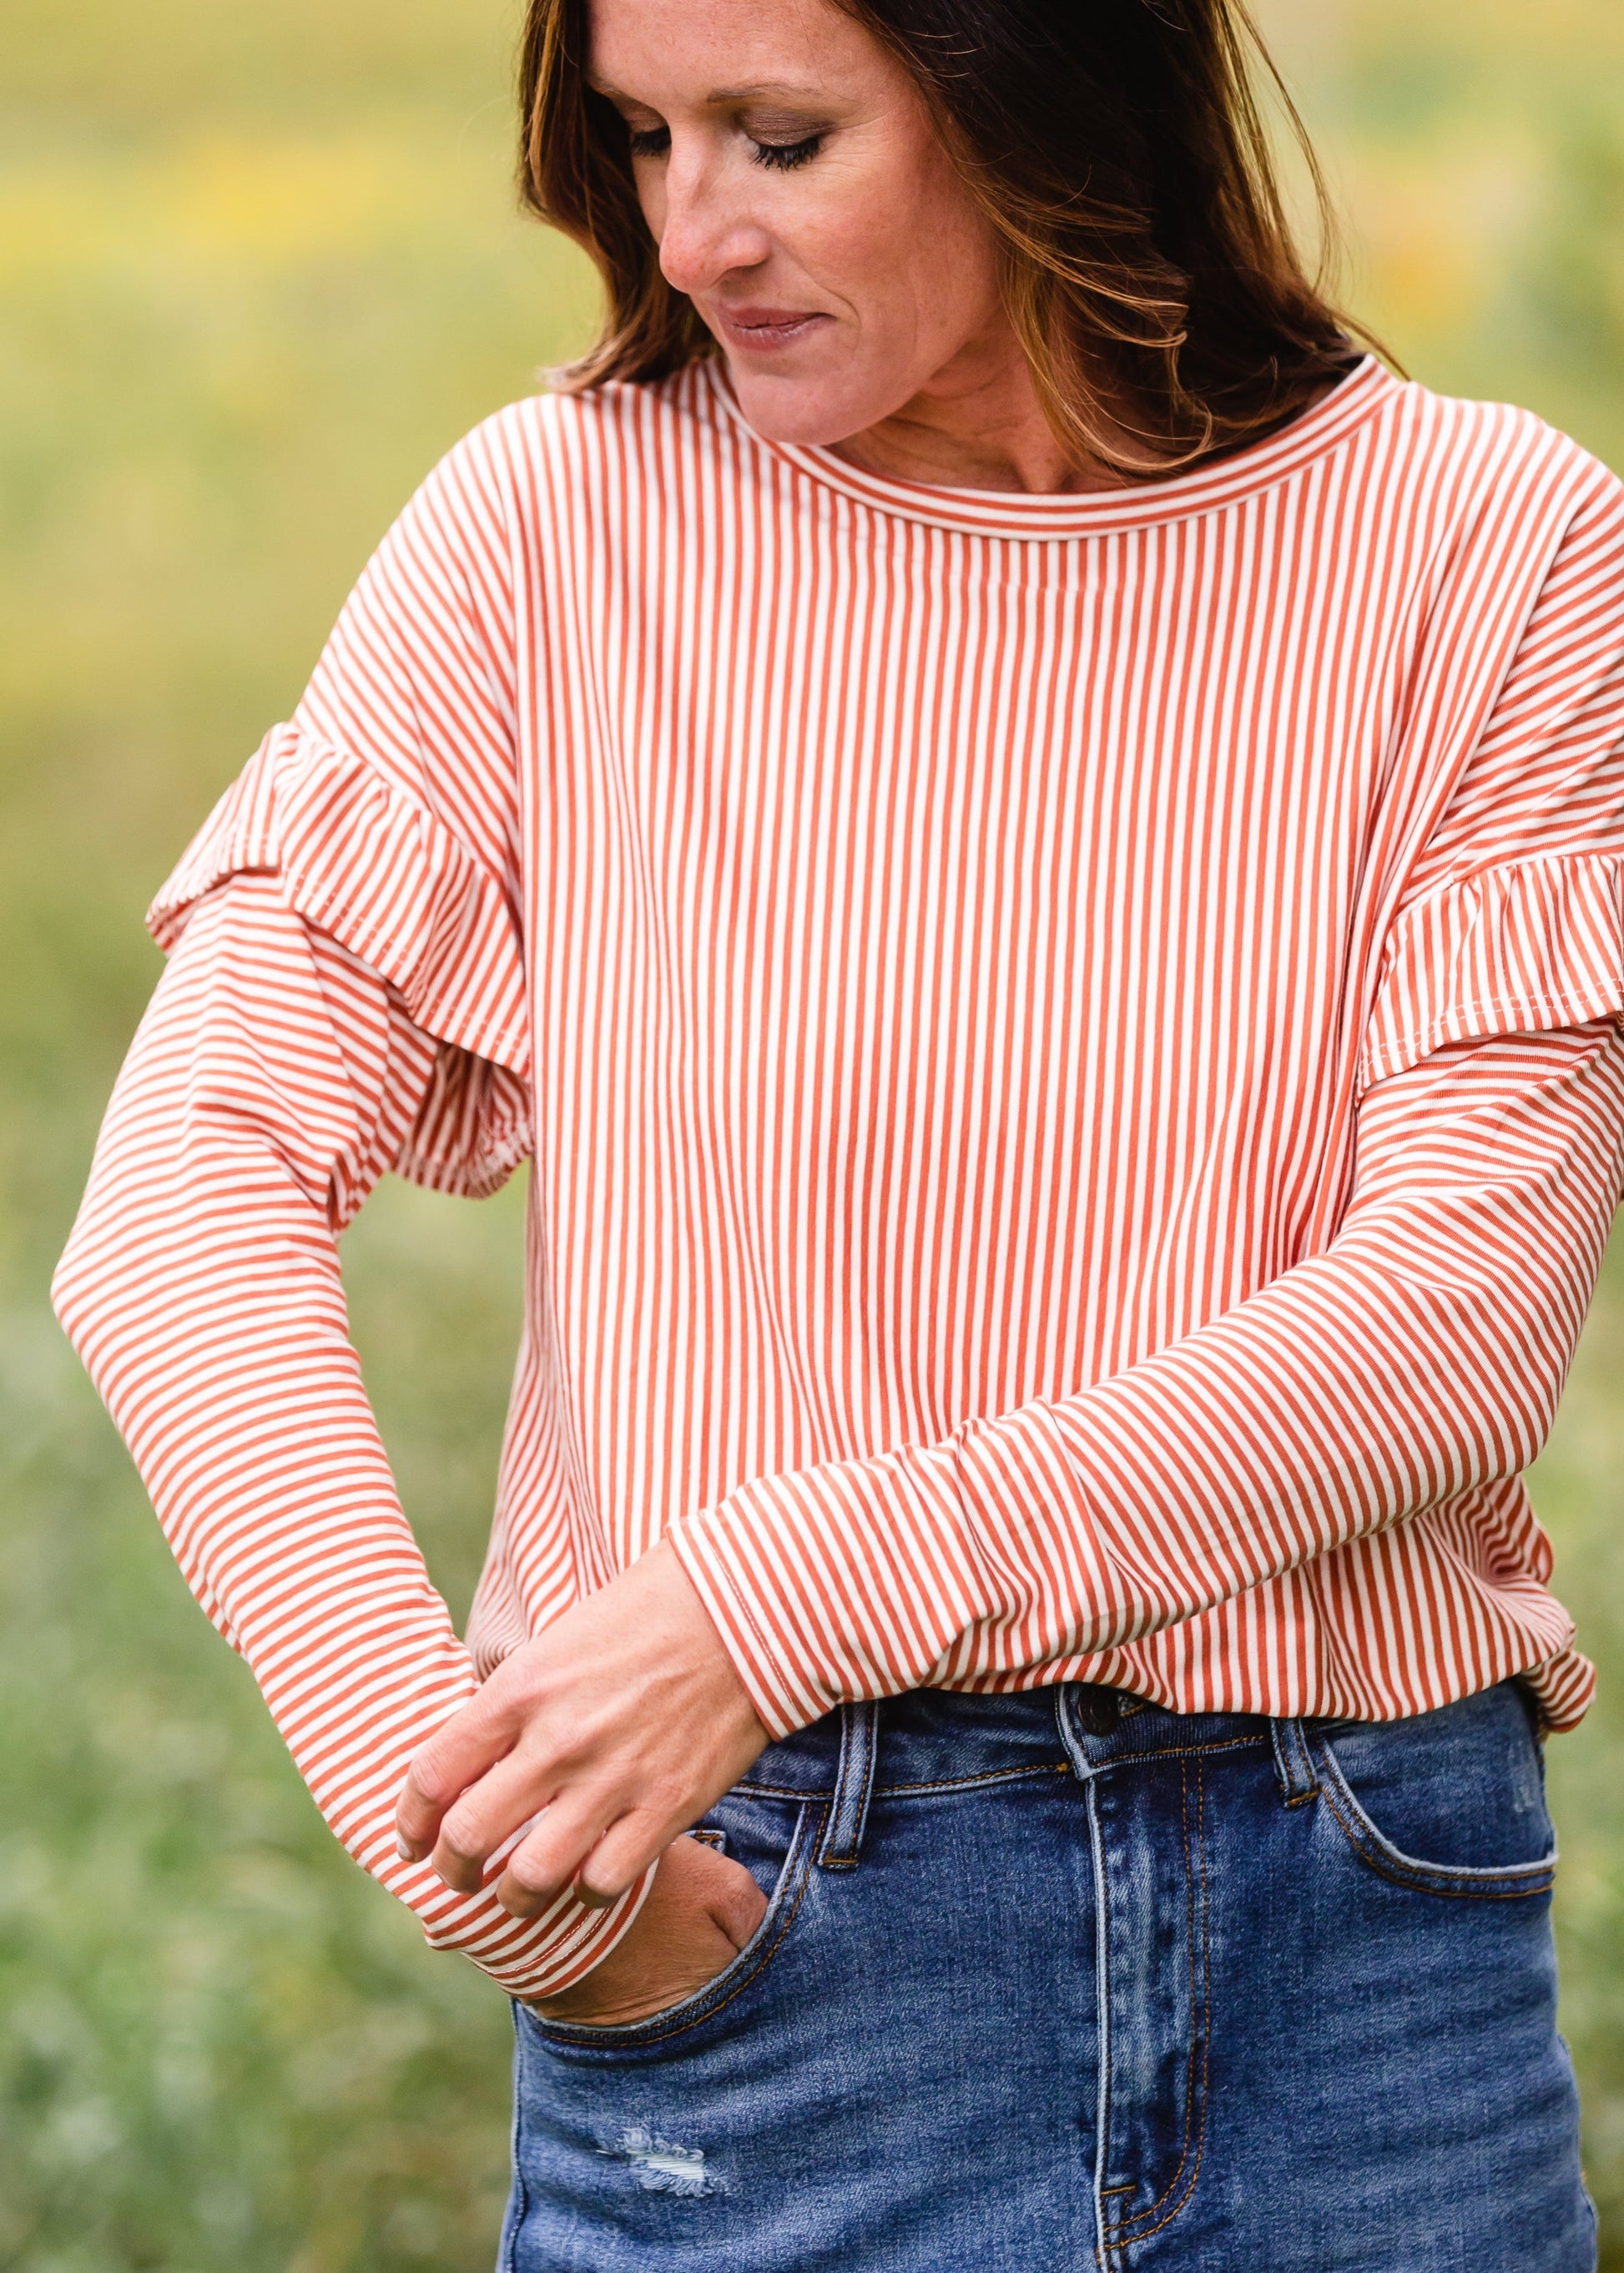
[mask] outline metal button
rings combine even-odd
[[[1072,1690],[1072,1708],[1077,1723],[1086,1732],[1095,1737],[1105,1737],[1114,1732],[1121,1717],[1120,1694],[1113,1688],[1094,1684],[1079,1684]]]

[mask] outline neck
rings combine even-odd
[[[1093,463],[1079,466],[1069,454],[1043,415],[1026,356],[1011,330],[1001,339],[964,351],[897,411],[833,445],[836,454],[866,470],[929,485],[1030,494],[1077,492],[1121,487],[1121,476],[1107,467]]]

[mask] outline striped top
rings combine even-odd
[[[482,424],[430,476],[367,567],[290,723],[274,728],[190,848],[152,913],[172,958],[120,1082],[58,1290],[59,1309],[132,1445],[191,1585],[253,1669],[323,1809],[356,1856],[512,1989],[562,1987],[612,1947],[638,1900],[522,1923],[394,1857],[391,1814],[407,1758],[501,1656],[670,1533],[770,1730],[917,1684],[1000,1690],[1083,1677],[1184,1708],[1393,1717],[1529,1670],[1554,1727],[1576,1720],[1590,1687],[1520,1476],[1551,1421],[1620,1189],[1624,1101],[1624,488],[1573,444],[1520,410],[1443,400],[1366,362],[1289,429],[1214,467],[1131,491],[1015,497],[910,485],[752,432],[715,362],[660,383],[522,401]],[[526,1318],[491,1549],[465,1645],[456,1638],[401,1512],[347,1337],[334,1235],[387,1169],[448,1192],[485,1193],[531,1161]]]

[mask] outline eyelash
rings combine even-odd
[[[771,169],[789,171],[809,161],[818,154],[823,137],[816,133],[794,143],[777,145],[752,140],[752,161]],[[629,150],[634,156],[658,156],[669,148],[669,131],[665,128],[629,131]]]
[[[790,170],[808,162],[818,154],[823,139],[821,135],[813,134],[795,143],[780,145],[753,142],[753,155],[755,161],[773,169]]]

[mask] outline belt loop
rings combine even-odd
[[[1316,1768],[1301,1717],[1273,1718],[1270,1723],[1275,1771],[1282,1798],[1287,1807],[1297,1806],[1315,1797],[1320,1789]]]
[[[827,1870],[847,1870],[856,1868],[865,1830],[876,1763],[878,1705],[868,1700],[842,1704],[840,1744],[834,1793],[816,1859],[819,1866]]]

